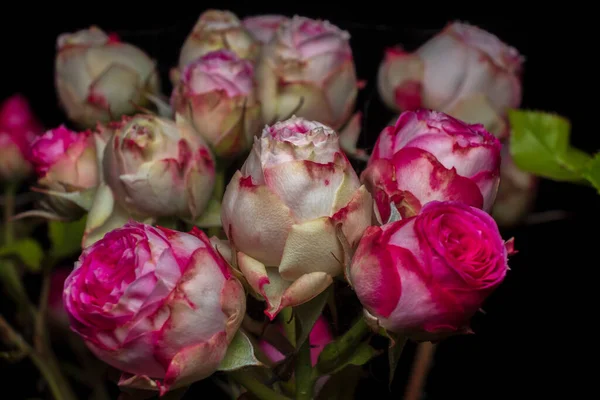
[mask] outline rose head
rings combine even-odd
[[[385,223],[391,215],[390,203],[393,202],[403,217],[414,215],[427,203],[434,200],[443,201],[457,201],[489,211],[493,204],[498,189],[501,145],[497,139],[480,125],[470,125],[442,113],[428,110],[405,111],[398,119],[395,126],[388,126],[381,132],[367,166],[360,179],[367,185],[375,200],[381,223]]]
[[[159,93],[159,80],[154,61],[140,49],[130,44],[119,41],[115,35],[108,35],[94,25],[90,29],[60,35],[57,40],[57,51],[55,67],[55,83],[60,101],[70,119],[82,127],[93,127],[98,122],[106,122],[136,112],[135,104],[142,106],[149,104],[143,92]]]
[[[29,103],[25,97],[19,94],[16,94],[4,100],[0,107],[0,181],[17,181],[26,178],[33,170],[28,158],[31,144],[35,137],[43,132],[42,126],[31,110]]]
[[[339,146],[337,133],[318,122],[294,117],[265,128],[260,138],[256,138],[251,152],[241,169],[235,173],[224,194],[221,216],[224,229],[233,248],[237,250],[237,264],[253,289],[268,302],[265,313],[272,319],[282,308],[301,304],[313,298],[328,287],[334,277],[341,273],[342,248],[336,232],[336,225],[341,224],[342,230],[350,244],[356,243],[372,219],[372,200]]]
[[[387,224],[380,227],[370,226],[361,240],[351,263],[349,278],[359,299],[365,308],[366,317],[388,331],[407,335],[413,340],[439,340],[448,335],[468,332],[469,319],[481,308],[483,302],[504,279],[507,271],[507,256],[512,250],[512,242],[503,242],[496,224],[489,214],[459,202],[431,202],[416,216]]]
[[[269,123],[287,118],[293,114],[306,119],[318,121],[335,129],[340,129],[348,120],[353,110],[358,92],[358,85],[352,53],[349,43],[349,34],[326,21],[316,20],[296,16],[281,25],[270,42],[263,47],[263,52],[257,66],[257,77],[259,84],[259,96],[262,106],[264,120]]]
[[[181,50],[179,61],[179,68],[181,72],[187,65],[195,60],[199,57],[216,50],[227,49],[235,53],[238,57],[253,61],[258,55],[259,49],[259,45],[248,31],[244,27],[238,17],[233,13],[229,11],[219,10],[208,10],[201,14],[191,32],[186,39]]]
[[[411,110],[421,107],[438,110],[471,123],[483,123],[488,130],[501,137],[508,135],[506,113],[509,108],[516,108],[520,105],[522,93],[521,84],[521,74],[523,58],[515,48],[511,47],[492,34],[478,27],[463,23],[453,22],[413,53],[408,53],[398,48],[389,49],[380,67],[378,75],[378,86],[380,95],[388,107],[397,111]]]
[[[245,294],[240,282],[232,275],[227,264],[213,248],[205,234],[196,228],[187,233],[132,222],[107,234],[104,238],[84,250],[72,273],[65,281],[64,303],[69,315],[72,329],[80,335],[94,354],[107,363],[124,372],[120,384],[159,389],[162,394],[172,388],[190,384],[211,375],[218,367],[230,342],[240,325],[245,311]]]
[[[227,159],[231,159],[248,150],[253,136],[259,132],[262,124],[260,105],[257,100],[255,91],[254,69],[251,62],[240,58],[234,53],[228,50],[217,50],[200,57],[186,67],[180,77],[180,81],[173,91],[172,100],[173,108],[192,122],[195,129],[211,146],[217,156]]]
[[[289,20],[289,18],[282,15],[270,14],[268,15],[257,15],[244,18],[242,22],[245,28],[252,34],[255,39],[263,44],[267,44],[272,38],[280,26],[285,22]]]
[[[152,115],[139,114],[133,117],[126,117],[119,123],[115,125],[114,133],[105,150],[103,162],[105,180],[112,190],[117,200],[124,208],[137,215],[157,217],[164,216],[175,216],[194,219],[203,212],[211,197],[215,178],[214,159],[209,147],[201,137],[197,135],[184,119],[178,117],[176,122]]]

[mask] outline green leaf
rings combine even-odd
[[[328,288],[311,300],[298,306],[293,309],[295,315],[296,327],[296,340],[295,344],[296,348],[300,348],[304,341],[308,339],[310,333],[316,321],[322,313],[332,289],[331,284]]]
[[[363,342],[358,345],[353,351],[350,356],[345,359],[340,359],[334,370],[328,373],[336,373],[342,370],[347,366],[351,365],[360,366],[365,364],[369,361],[376,356],[380,354],[380,352],[369,345],[368,342]]]
[[[600,153],[597,153],[591,161],[589,162],[587,167],[583,174],[586,179],[597,189],[600,195]]]
[[[354,392],[360,380],[364,376],[364,372],[362,368],[358,366],[347,366],[345,369],[329,377],[318,393],[317,400],[343,400],[355,398]]]
[[[250,340],[242,331],[238,331],[234,337],[227,350],[226,354],[219,367],[218,370],[223,371],[230,371],[249,366],[259,366],[264,365],[256,358],[253,346]]]
[[[85,216],[79,220],[71,222],[51,221],[49,223],[49,236],[51,243],[51,248],[50,252],[53,257],[58,259],[72,256],[82,251],[81,243],[86,223],[86,218]]]
[[[518,110],[510,110],[508,114],[511,127],[510,152],[516,165],[523,170],[552,180],[577,182],[583,179],[581,175],[590,158],[586,153],[570,145],[570,120],[558,115],[536,111]]]
[[[29,238],[19,240],[7,245],[0,247],[0,257],[11,256],[17,256],[31,271],[38,272],[40,269],[44,254],[43,250],[39,244],[34,240]]]
[[[401,356],[407,340],[406,338],[401,336],[397,336],[393,338],[389,336],[391,342],[388,351],[389,371],[390,369],[389,382],[390,389],[394,378],[397,365]]]

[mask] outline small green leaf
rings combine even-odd
[[[357,398],[354,394],[357,386],[364,373],[363,369],[358,366],[348,366],[341,371],[329,377],[318,393],[317,400],[343,400]]]
[[[242,331],[238,331],[232,340],[227,350],[226,354],[219,367],[218,370],[223,371],[230,371],[249,366],[260,366],[262,365],[255,355],[253,346],[250,340]]]
[[[391,388],[392,383],[394,378],[397,365],[407,341],[406,337],[399,336],[395,336],[392,340],[392,337],[388,336],[393,343],[390,343],[390,346],[388,350],[388,357],[390,374],[389,377],[389,387]]]
[[[369,345],[368,342],[363,342],[358,345],[347,359],[338,361],[338,366],[329,373],[335,373],[339,372],[347,366],[351,365],[360,366],[365,364],[369,361],[376,356],[380,354],[380,352]]]
[[[314,298],[308,302],[305,303],[293,308],[296,324],[296,341],[295,345],[297,349],[307,340],[314,325],[317,320],[322,313],[332,289],[332,286],[330,286]]]
[[[51,255],[56,259],[72,256],[80,252],[81,252],[81,244],[86,222],[86,218],[85,216],[79,220],[71,222],[51,221],[49,223],[49,236],[51,243]]]
[[[30,238],[22,239],[7,245],[0,247],[0,257],[11,256],[17,256],[31,271],[38,272],[40,269],[44,254],[43,250],[39,244],[34,240]]]
[[[586,169],[583,174],[586,179],[597,189],[600,195],[600,153],[596,153],[594,157],[588,164]]]
[[[510,151],[516,165],[523,170],[552,180],[577,182],[582,179],[581,175],[590,158],[586,153],[570,145],[570,123],[568,119],[555,114],[534,111],[520,110],[510,110],[508,114],[512,131],[510,143]]]

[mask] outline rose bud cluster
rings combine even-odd
[[[470,125],[443,113],[429,110],[403,111],[394,126],[388,126],[381,132],[367,166],[361,175],[361,179],[372,194],[376,204],[376,208],[381,224],[389,220],[394,204],[402,218],[417,214],[424,205],[431,201],[459,201],[471,206],[490,211],[496,196],[500,178],[501,146],[499,141],[480,124]]]
[[[292,115],[320,122],[334,129],[340,129],[347,123],[353,111],[358,91],[358,84],[352,52],[349,42],[349,34],[328,22],[295,16],[291,19],[283,23],[264,47],[257,65],[257,77],[264,121],[269,124],[288,118]]]
[[[207,377],[216,371],[225,355],[227,348],[241,324],[246,308],[246,299],[242,285],[232,274],[224,259],[214,250],[205,234],[196,228],[188,233],[132,222],[110,232],[97,242],[84,250],[64,285],[64,304],[69,316],[72,329],[80,335],[93,353],[100,359],[123,372],[119,386],[159,390],[161,395],[172,389],[187,385]]]
[[[57,42],[57,51],[55,63],[55,83],[59,99],[70,120],[82,127],[89,128],[96,126],[98,122],[103,123],[113,120],[117,120],[123,115],[128,115],[136,112],[136,106],[144,107],[150,104],[145,94],[159,94],[160,84],[155,63],[148,55],[137,47],[121,41],[114,35],[109,35],[97,27],[93,26],[88,29],[59,35]]]
[[[259,53],[260,45],[245,28],[237,16],[233,13],[229,11],[211,9],[204,12],[200,15],[194,27],[187,37],[180,52],[178,70],[173,70],[171,78],[175,83],[179,78],[178,73],[183,71],[185,67],[199,57],[216,50],[227,49],[233,52],[240,58],[254,61]]]
[[[42,191],[49,193],[48,202],[53,210],[60,216],[78,218],[86,211],[79,206],[77,197],[84,196],[87,192],[96,188],[99,183],[99,168],[94,134],[90,131],[76,132],[68,129],[63,125],[53,129],[49,130],[35,140],[31,146],[30,159],[35,168],[38,178],[38,184],[42,186]]]
[[[301,304],[311,299],[327,288],[335,277],[342,273],[343,250],[336,231],[338,224],[350,245],[357,243],[365,229],[371,224],[373,202],[365,187],[361,185],[355,171],[339,146],[339,139],[335,131],[317,122],[294,117],[265,128],[261,137],[256,139],[250,154],[241,168],[235,174],[225,190],[221,213],[223,229],[236,252],[237,265],[254,291],[267,301],[266,315],[273,319],[282,308]]]
[[[264,45],[270,42],[275,33],[283,23],[289,21],[288,17],[282,15],[272,14],[268,14],[266,15],[259,15],[247,17],[242,20],[244,26],[253,36],[256,40]]]
[[[418,215],[383,225],[368,227],[354,255],[349,271],[349,279],[359,299],[365,308],[365,316],[372,326],[383,328],[389,332],[405,335],[416,341],[438,341],[449,335],[469,332],[469,320],[481,307],[483,302],[502,282],[508,270],[507,258],[512,249],[512,241],[504,242],[492,217],[484,211],[459,202],[440,202],[434,201],[424,206]]]
[[[4,100],[0,106],[0,182],[9,181],[19,181],[28,177],[34,171],[29,160],[29,154],[31,143],[37,136],[43,132],[43,128],[41,124],[33,113],[27,99],[18,93]]]
[[[194,128],[211,146],[216,156],[226,159],[232,159],[248,150],[252,143],[252,137],[259,133],[263,124],[261,115],[260,104],[257,99],[253,65],[250,61],[239,58],[234,52],[227,50],[218,50],[203,55],[184,68],[178,83],[173,92],[171,100],[174,110],[193,123]]]
[[[524,59],[516,49],[506,44],[492,34],[478,27],[463,23],[453,22],[411,54],[399,48],[388,49],[378,71],[378,88],[380,96],[388,107],[399,112],[423,107],[443,112],[470,123],[481,123],[490,131],[500,138],[509,134],[506,118],[506,113],[509,108],[517,108],[520,104],[522,96],[521,75]]]
[[[213,154],[206,143],[183,118],[179,118],[175,121],[153,115],[139,114],[133,117],[124,117],[120,123],[114,125],[114,132],[105,149],[103,163],[104,178],[120,205],[134,215],[157,217],[168,217],[177,216],[183,218],[194,219],[203,212],[211,197],[215,178],[215,162]]]

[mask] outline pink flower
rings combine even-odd
[[[383,101],[392,109],[399,111],[412,110],[422,107],[444,112],[455,117],[471,123],[483,123],[488,130],[500,137],[508,135],[506,113],[509,108],[516,108],[520,105],[522,93],[521,82],[521,72],[524,59],[515,48],[509,46],[490,33],[478,27],[463,23],[453,22],[413,53],[408,53],[397,47],[387,50],[385,58],[380,67],[378,75],[378,88]]]
[[[221,217],[224,230],[233,248],[237,250],[237,264],[255,292],[267,301],[266,313],[272,320],[282,308],[301,304],[316,296],[331,284],[332,278],[341,274],[342,249],[336,233],[336,226],[341,223],[341,228],[350,244],[357,243],[365,229],[370,225],[372,216],[372,198],[362,184],[339,146],[337,133],[317,122],[294,117],[265,128],[260,138],[255,139],[253,149],[241,169],[236,172],[226,189],[222,204]]]
[[[479,124],[470,125],[442,113],[428,110],[402,112],[394,126],[388,126],[381,132],[367,166],[361,177],[371,192],[376,202],[378,212],[382,223],[387,222],[391,212],[390,203],[393,202],[403,217],[414,215],[427,203],[434,200],[445,201],[461,201],[468,205],[490,211],[498,189],[501,145],[499,141]]]
[[[69,315],[72,329],[82,337],[92,352],[107,363],[124,372],[119,385],[159,389],[162,395],[170,389],[190,384],[211,375],[218,367],[230,342],[240,325],[245,311],[245,295],[242,285],[231,273],[224,259],[214,250],[205,234],[195,227],[189,234],[132,222],[111,232],[83,252],[72,273],[65,281],[64,303]]]
[[[57,51],[55,63],[55,82],[59,99],[70,120],[82,127],[94,127],[98,122],[102,123],[117,119],[123,115],[133,114],[136,110],[136,104],[143,107],[150,104],[144,93],[158,94],[160,87],[159,77],[154,62],[145,52],[130,44],[122,42],[114,35],[108,35],[96,26],[72,33],[61,34],[57,39]]]
[[[233,158],[249,149],[252,137],[259,132],[262,124],[260,105],[256,99],[254,73],[254,69],[251,62],[240,58],[234,53],[228,50],[217,50],[200,57],[186,67],[172,95],[173,108],[192,122],[195,129],[212,147],[216,155],[228,159]]]
[[[299,117],[317,121],[336,129],[342,128],[348,121],[353,111],[358,91],[358,84],[348,32],[342,30],[326,21],[317,20],[296,16],[281,25],[270,42],[263,47],[263,51],[257,66],[257,76],[264,120],[269,123],[288,118],[293,114]]]
[[[469,319],[478,311],[484,301],[504,279],[508,269],[507,258],[512,249],[512,241],[504,242],[492,217],[479,209],[457,202],[431,202],[416,216],[380,226],[368,227],[357,249],[350,268],[349,279],[359,299],[365,308],[365,314],[368,320],[391,332],[404,334],[415,340],[439,340],[448,335],[468,332]]]
[[[43,127],[31,110],[28,100],[23,96],[19,94],[15,94],[5,100],[0,106],[0,181],[17,181],[25,178],[33,171],[32,167],[28,159],[31,143],[35,137],[43,132]]]
[[[253,35],[255,39],[264,44],[268,43],[282,24],[290,19],[286,16],[274,14],[269,14],[267,15],[257,15],[244,18],[242,22],[245,28]]]

